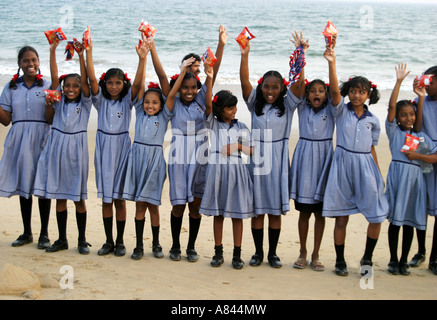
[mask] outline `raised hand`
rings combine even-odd
[[[303,47],[305,52],[309,47],[309,39],[305,40],[304,40],[302,31],[300,31],[300,35],[295,29],[293,35],[292,33],[293,39],[290,39],[290,41],[294,44],[296,48],[300,46],[302,46]]]
[[[397,67],[395,66],[397,80],[400,81],[402,81],[409,75],[410,71],[407,71],[407,64],[401,63],[399,63]]]
[[[324,54],[325,59],[329,62],[334,62],[336,59],[336,55],[335,51],[334,51],[332,46],[326,46],[326,48]]]
[[[220,25],[219,28],[219,42],[224,45],[227,42],[229,33],[227,32],[226,28],[222,25]]]

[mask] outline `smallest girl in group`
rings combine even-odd
[[[246,125],[235,118],[238,100],[233,94],[225,90],[219,91],[212,100],[212,87],[214,71],[211,67],[205,66],[205,72],[207,76],[206,83],[205,112],[207,128],[211,130],[211,144],[210,154],[206,176],[206,185],[199,212],[208,216],[215,216],[213,225],[215,244],[215,254],[211,262],[211,266],[218,267],[224,262],[222,245],[224,217],[232,218],[234,246],[232,264],[234,269],[243,269],[244,263],[241,257],[241,250],[243,227],[243,219],[250,218],[255,216],[253,196],[253,183],[248,169],[241,156],[241,151],[251,156],[252,150],[250,143],[249,131]]]
[[[46,114],[48,118],[53,118],[53,124],[46,144],[38,162],[35,184],[35,196],[50,199],[56,199],[56,218],[58,226],[59,237],[45,252],[53,252],[68,249],[68,244],[66,232],[67,224],[67,200],[72,200],[76,208],[76,216],[78,231],[78,249],[80,254],[88,254],[89,250],[85,235],[87,215],[85,201],[87,197],[87,185],[89,166],[87,129],[92,103],[87,78],[83,45],[77,41],[73,44],[78,52],[80,64],[80,74],[70,74],[58,77],[58,69],[56,59],[56,49],[60,42],[55,42],[50,45],[50,65],[53,90],[61,90],[61,101],[55,102],[49,98],[46,107]]]
[[[406,70],[406,65],[401,62],[396,69],[397,80],[390,99],[386,126],[386,130],[390,143],[392,158],[388,173],[386,193],[389,204],[389,212],[388,219],[389,223],[388,236],[390,252],[390,261],[388,265],[388,271],[392,274],[408,275],[410,273],[407,261],[414,233],[414,228],[421,230],[426,230],[426,182],[420,167],[420,161],[432,163],[437,162],[437,147],[427,135],[422,132],[417,132],[413,129],[416,121],[416,112],[414,104],[407,100],[397,101],[401,84],[410,72]],[[417,137],[423,137],[431,150],[432,155],[422,155],[416,152],[403,149],[407,134]],[[414,90],[419,97],[417,111],[421,113],[426,92],[414,85]],[[400,260],[397,254],[399,233],[401,225],[403,229],[402,252]]]
[[[303,269],[308,263],[306,245],[311,214],[314,213],[315,220],[314,229],[314,245],[310,265],[314,271],[324,271],[324,266],[319,257],[319,251],[325,227],[325,219],[322,215],[323,205],[323,198],[333,154],[333,145],[332,141],[335,123],[333,108],[344,102],[340,92],[336,72],[336,56],[332,46],[326,48],[324,55],[329,65],[329,87],[320,79],[313,80],[306,87],[305,93],[306,103],[298,104],[299,126],[299,140],[296,146],[291,167],[291,188],[290,197],[294,200],[296,209],[300,212],[298,224],[300,243],[300,254],[293,266],[298,269]]]
[[[168,124],[172,117],[172,114],[164,103],[163,94],[161,90],[157,84],[150,83],[146,92],[138,95],[139,102],[135,105],[136,111],[135,137],[129,157],[123,198],[129,200],[135,201],[136,205],[135,223],[136,237],[136,247],[130,258],[136,260],[141,259],[144,253],[143,246],[143,235],[146,211],[148,208],[150,214],[152,233],[153,238],[152,243],[152,248],[153,254],[156,258],[160,258],[164,257],[159,240],[160,218],[159,209],[163,186],[166,176],[166,164],[163,152],[163,146],[165,134],[167,130]]]

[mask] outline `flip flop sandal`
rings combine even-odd
[[[310,261],[304,258],[298,258],[294,263],[293,267],[297,269],[304,269],[308,264],[309,262]]]
[[[325,269],[324,265],[323,264],[323,263],[318,260],[314,260],[312,261],[311,261],[310,265],[312,270],[317,271],[324,271]]]

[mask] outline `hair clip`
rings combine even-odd
[[[106,73],[103,73],[99,79],[102,81],[105,81],[106,75]]]
[[[159,85],[156,83],[150,82],[148,87],[149,89],[152,88],[159,88]]]

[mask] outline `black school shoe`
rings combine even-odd
[[[33,242],[33,238],[32,234],[21,234],[16,240],[12,242],[12,246],[15,247],[24,246],[22,245],[28,244]]]
[[[437,260],[430,260],[429,264],[429,268],[428,266],[429,270],[431,270],[435,276],[436,274],[437,276]]]
[[[399,273],[402,275],[408,275],[410,274],[409,267],[408,263],[406,262],[400,262],[399,265]]]
[[[268,261],[271,267],[274,268],[281,268],[282,266],[282,264],[279,257],[277,255],[273,255],[268,257]]]
[[[187,256],[187,260],[190,262],[194,262],[198,261],[199,258],[197,252],[193,249],[187,249],[186,252]]]
[[[159,245],[161,244],[157,244],[152,247],[152,251],[155,258],[163,258],[164,256],[164,252],[163,254],[162,247]]]
[[[135,260],[139,260],[143,257],[144,253],[143,247],[136,247],[134,250],[132,255],[131,256],[132,259]]]
[[[122,243],[117,243],[115,247],[114,254],[116,256],[121,257],[119,256],[124,256],[126,253],[126,249],[124,244]]]
[[[45,249],[46,252],[56,252],[62,250],[67,250],[68,248],[68,242],[69,241],[65,240],[58,239],[50,246]]]
[[[181,259],[181,250],[178,248],[171,248],[169,252],[169,256],[172,261],[180,261]]]
[[[38,238],[38,243],[37,248],[40,249],[45,249],[49,248],[51,244],[49,239],[48,237],[44,235],[40,235],[39,240]]]
[[[263,254],[255,253],[251,258],[250,262],[249,260],[249,265],[252,266],[260,266],[263,261]]]
[[[79,253],[85,255],[90,253],[90,249],[87,247],[90,246],[91,248],[91,244],[83,240],[82,240],[78,242],[78,249]]]
[[[388,272],[391,274],[395,275],[399,274],[399,263],[396,261],[390,261],[388,265]]]
[[[242,259],[238,257],[233,257],[232,263],[232,267],[235,269],[239,270],[243,268],[244,267],[244,263]]]
[[[98,250],[98,255],[102,255],[100,256],[106,255],[110,253],[114,252],[114,245],[115,244],[106,242],[102,247],[102,248]]]
[[[224,259],[222,255],[214,255],[210,263],[211,266],[213,267],[217,267],[221,266],[224,262]]]
[[[335,273],[340,276],[348,276],[348,271],[347,267],[346,262],[342,261],[344,262],[336,262],[335,267]]]
[[[409,263],[409,266],[412,267],[418,267],[421,263],[425,261],[425,255],[420,253],[416,253],[412,259]]]

